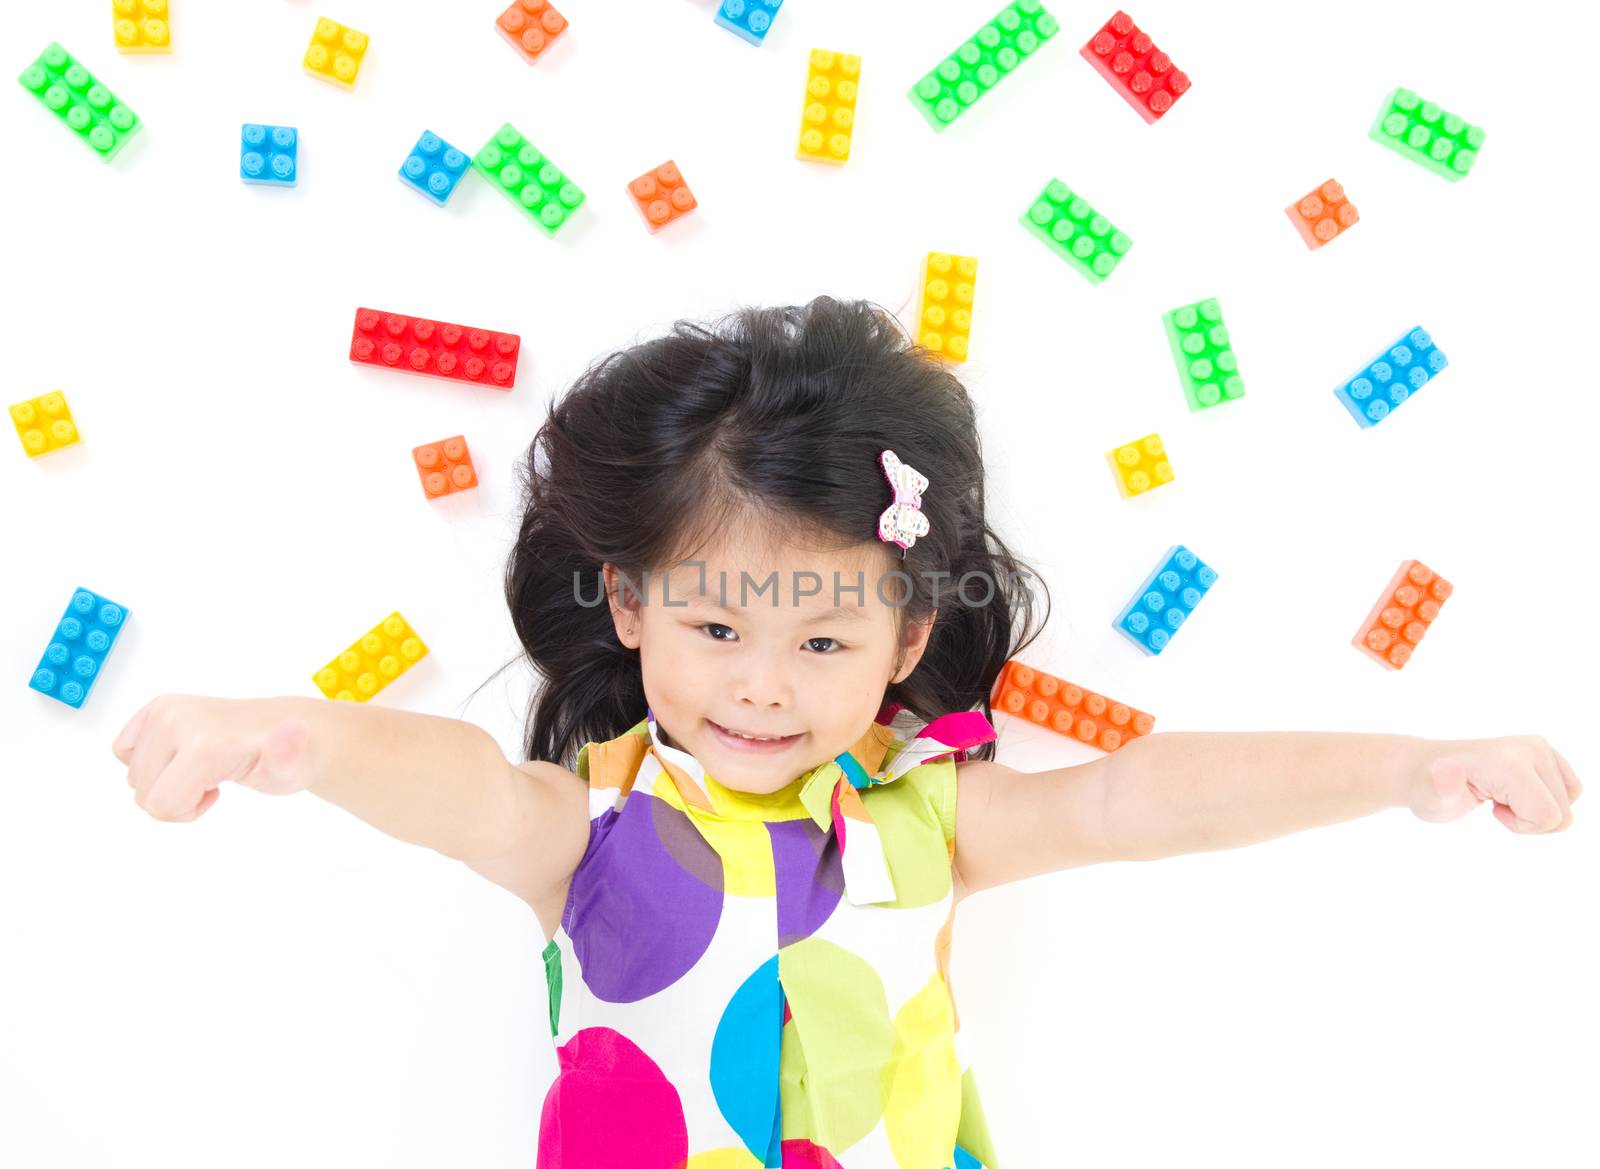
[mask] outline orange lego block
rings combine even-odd
[[[413,448],[413,457],[425,492],[430,499],[475,487],[479,484],[464,435]]]
[[[77,443],[80,437],[64,394],[60,391],[53,392],[10,406],[9,412],[19,438],[28,457],[34,458]]]
[[[496,27],[528,63],[534,63],[567,28],[567,19],[547,0],[516,0],[497,18]]]
[[[1153,716],[1012,660],[1007,662],[996,682],[991,702],[994,709],[1024,718],[1071,738],[1112,752],[1134,739],[1152,733],[1155,720]]]
[[[697,207],[697,202],[674,162],[670,160],[629,183],[629,193],[651,233],[687,214]]]
[[[842,165],[848,160],[851,148],[861,61],[859,55],[816,49],[811,52],[801,127],[796,157],[800,160]]]
[[[1331,179],[1286,209],[1286,214],[1310,249],[1315,250],[1338,236],[1359,221],[1359,211],[1347,198],[1341,184]]]
[[[928,351],[952,361],[966,361],[968,354],[975,283],[978,262],[976,258],[936,252],[927,254],[918,317],[917,342]]]
[[[326,18],[319,18],[303,60],[304,71],[309,75],[336,85],[347,90],[353,90],[369,41],[365,34]]]
[[[1453,592],[1453,585],[1416,559],[1404,562],[1389,583],[1385,592],[1368,615],[1351,644],[1387,668],[1398,670],[1410,660],[1416,646],[1427,632],[1443,604]]]
[[[114,38],[116,50],[125,54],[171,53],[170,15],[167,0],[113,0]]]
[[[1175,476],[1166,455],[1163,442],[1158,434],[1153,433],[1136,441],[1106,452],[1106,458],[1116,478],[1119,491],[1123,498],[1131,498],[1172,481]]]

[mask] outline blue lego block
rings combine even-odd
[[[126,608],[81,587],[72,598],[29,682],[31,688],[74,708],[81,708],[130,614]]]
[[[449,199],[461,177],[469,167],[471,158],[426,129],[400,169],[400,177],[406,184],[441,206]]]
[[[761,46],[773,21],[784,0],[723,0],[715,18],[718,24],[756,46]]]
[[[1419,326],[1410,330],[1354,376],[1335,389],[1335,395],[1364,429],[1374,426],[1449,365],[1446,355],[1435,346],[1429,333]]]
[[[1145,580],[1134,597],[1116,618],[1113,626],[1147,654],[1160,654],[1175,633],[1215,582],[1218,574],[1184,546],[1178,545],[1168,550],[1163,559]]]
[[[298,134],[296,128],[246,123],[242,126],[240,168],[240,177],[246,184],[286,187],[293,187],[297,184],[298,170],[297,164]]]

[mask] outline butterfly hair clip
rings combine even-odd
[[[929,521],[921,510],[921,495],[929,486],[928,478],[909,465],[901,462],[892,450],[883,450],[880,455],[880,462],[894,494],[893,502],[879,515],[878,534],[881,541],[895,543],[904,551],[912,546],[919,537],[926,536],[930,530]]]

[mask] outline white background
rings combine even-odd
[[[1594,435],[1592,144],[1583,54],[1600,33],[1592,6],[1546,5],[1533,25],[1505,6],[1353,0],[1337,7],[1142,0],[1133,15],[1195,80],[1168,118],[1147,127],[1076,54],[1111,7],[1057,3],[1063,33],[941,136],[903,94],[999,6],[996,0],[790,0],[760,50],[714,26],[712,0],[563,0],[572,30],[531,69],[494,32],[497,3],[174,1],[175,55],[119,58],[104,0],[8,10],[4,62],[17,72],[57,38],[145,119],[145,130],[104,167],[16,86],[0,97],[8,161],[3,200],[4,401],[65,389],[85,441],[38,463],[4,451],[3,796],[0,819],[0,1164],[9,1167],[527,1167],[552,1066],[536,920],[521,903],[438,854],[402,845],[310,796],[281,801],[233,789],[196,825],[157,824],[134,806],[108,743],[137,706],[162,691],[311,694],[310,672],[395,607],[434,649],[382,702],[480,721],[515,758],[528,678],[519,666],[467,699],[516,649],[498,586],[517,506],[512,473],[549,400],[592,359],[683,317],[831,294],[870,297],[909,317],[921,255],[933,248],[981,257],[971,358],[962,371],[981,407],[997,525],[1049,580],[1057,610],[1029,661],[1157,713],[1161,729],[1346,729],[1453,737],[1542,732],[1595,784]],[[1461,823],[1429,827],[1402,810],[1241,851],[1073,871],[977,897],[961,910],[953,982],[1005,1166],[1594,1166],[1598,1161],[1594,806],[1565,835],[1517,838],[1482,809]],[[471,152],[510,118],[589,193],[584,210],[551,242],[472,174],[443,211],[401,185],[395,171],[424,127]],[[511,395],[352,367],[345,356],[357,304],[521,332],[526,349]],[[79,584],[130,606],[133,618],[85,709],[74,713],[24,688],[53,623]],[[1367,126],[1397,83],[1489,128],[1478,169],[1454,186],[1367,140]],[[1144,659],[1108,623],[1163,550],[1182,541],[1220,570],[1220,583],[1162,658]],[[1191,417],[1168,356],[1159,314],[1207,295],[1220,296],[1249,391],[1242,403]],[[1420,556],[1458,588],[1409,668],[1387,674],[1348,644],[1391,572]],[[1015,222],[1052,175],[1078,188],[1136,242],[1121,269],[1095,288]],[[842,171],[792,161],[808,49],[863,53],[859,130]],[[1330,388],[1415,324],[1430,328],[1452,367],[1375,431],[1358,430]],[[299,126],[301,185],[291,192],[242,186],[236,174],[240,122]],[[373,43],[353,95],[303,76],[298,62],[319,13],[367,31]],[[1281,210],[1331,176],[1345,183],[1363,221],[1323,251],[1308,253]],[[1133,503],[1118,499],[1101,453],[1155,429],[1167,439],[1177,482]],[[409,448],[464,431],[484,486],[443,503],[423,499]],[[672,157],[702,208],[653,238],[625,196],[626,182]],[[1031,771],[1078,762],[1088,750],[1002,719],[1001,760]]]

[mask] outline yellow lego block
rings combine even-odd
[[[860,66],[860,56],[816,49],[811,52],[797,156],[801,160],[841,165],[848,160],[851,148]]]
[[[319,18],[303,61],[305,71],[310,75],[352,91],[368,45],[367,35],[326,18]]]
[[[428,648],[415,633],[397,610],[312,676],[321,693],[330,699],[363,702],[373,697],[428,653]]]
[[[1106,458],[1115,475],[1119,491],[1124,499],[1141,494],[1172,481],[1174,476],[1159,434],[1152,433],[1136,441],[1106,452]]]
[[[119,52],[127,54],[171,53],[171,36],[169,6],[166,0],[112,0],[115,46]]]
[[[80,437],[63,393],[56,391],[9,407],[10,416],[28,457],[36,457],[78,443]]]
[[[927,255],[918,317],[917,340],[925,349],[953,361],[967,360],[977,263],[977,258],[932,252]]]

